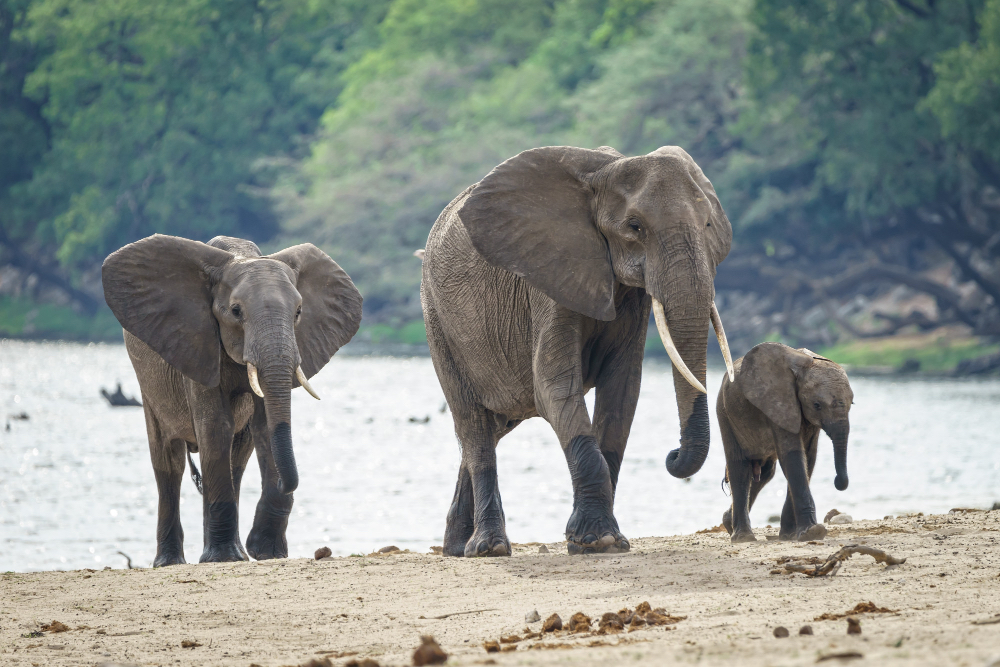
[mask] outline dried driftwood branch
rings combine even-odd
[[[852,544],[842,548],[832,555],[824,563],[813,565],[808,565],[793,563],[787,563],[783,566],[786,572],[797,572],[812,577],[836,574],[841,564],[853,555],[858,553],[872,556],[878,562],[882,562],[888,565],[897,565],[905,563],[906,559],[894,557],[877,548],[862,545]]]

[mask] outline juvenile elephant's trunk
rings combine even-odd
[[[840,422],[828,428],[824,429],[831,438],[834,448],[834,457],[836,474],[835,483],[835,487],[839,490],[843,491],[848,487],[849,481],[846,464],[849,432],[849,424],[841,422]]]
[[[669,335],[672,341],[679,359],[674,359],[674,383],[681,429],[681,447],[671,451],[666,458],[666,466],[671,475],[685,479],[698,472],[706,459],[709,450],[710,438],[707,396],[705,392],[707,340],[713,300],[713,291],[710,276],[699,274],[696,266],[681,267],[674,264],[674,271],[667,275],[660,288],[653,290],[654,299],[662,303],[664,320],[661,324],[661,339]],[[680,368],[681,364],[687,367],[687,374]]]

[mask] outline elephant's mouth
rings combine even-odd
[[[673,341],[667,323],[663,304],[654,297],[652,301],[652,308],[658,332],[662,342],[672,363],[686,380],[696,389],[701,392],[707,394],[707,389],[688,368]],[[716,306],[713,300],[711,307],[710,319],[714,328],[727,369],[728,377],[731,382],[735,380],[734,368],[727,338]]]

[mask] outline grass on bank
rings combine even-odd
[[[927,372],[941,372],[953,370],[959,362],[1000,352],[1000,344],[986,342],[976,337],[955,337],[935,332],[927,334],[899,335],[885,338],[853,340],[822,349],[819,353],[841,364],[855,366],[900,368],[907,363],[919,362],[919,370]]]
[[[48,304],[40,304],[29,300],[10,297],[0,297],[0,337],[73,340],[82,341],[120,341],[122,334],[121,326],[107,307],[103,307],[93,317],[74,311],[71,307]]]

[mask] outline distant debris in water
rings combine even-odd
[[[426,416],[422,418],[418,418],[413,416],[409,417],[409,422],[419,424],[427,424],[430,420],[430,416],[426,414]]]
[[[127,569],[141,569],[132,565],[132,559],[125,553],[121,551],[117,551],[117,553],[125,558],[127,562]]]
[[[121,383],[119,381],[115,393],[110,393],[104,388],[100,389],[101,394],[108,402],[113,407],[141,407],[142,403],[138,401],[133,397],[126,397],[123,392]]]
[[[21,411],[23,412],[8,415],[10,419],[17,421],[29,421],[30,417],[27,412]]]

